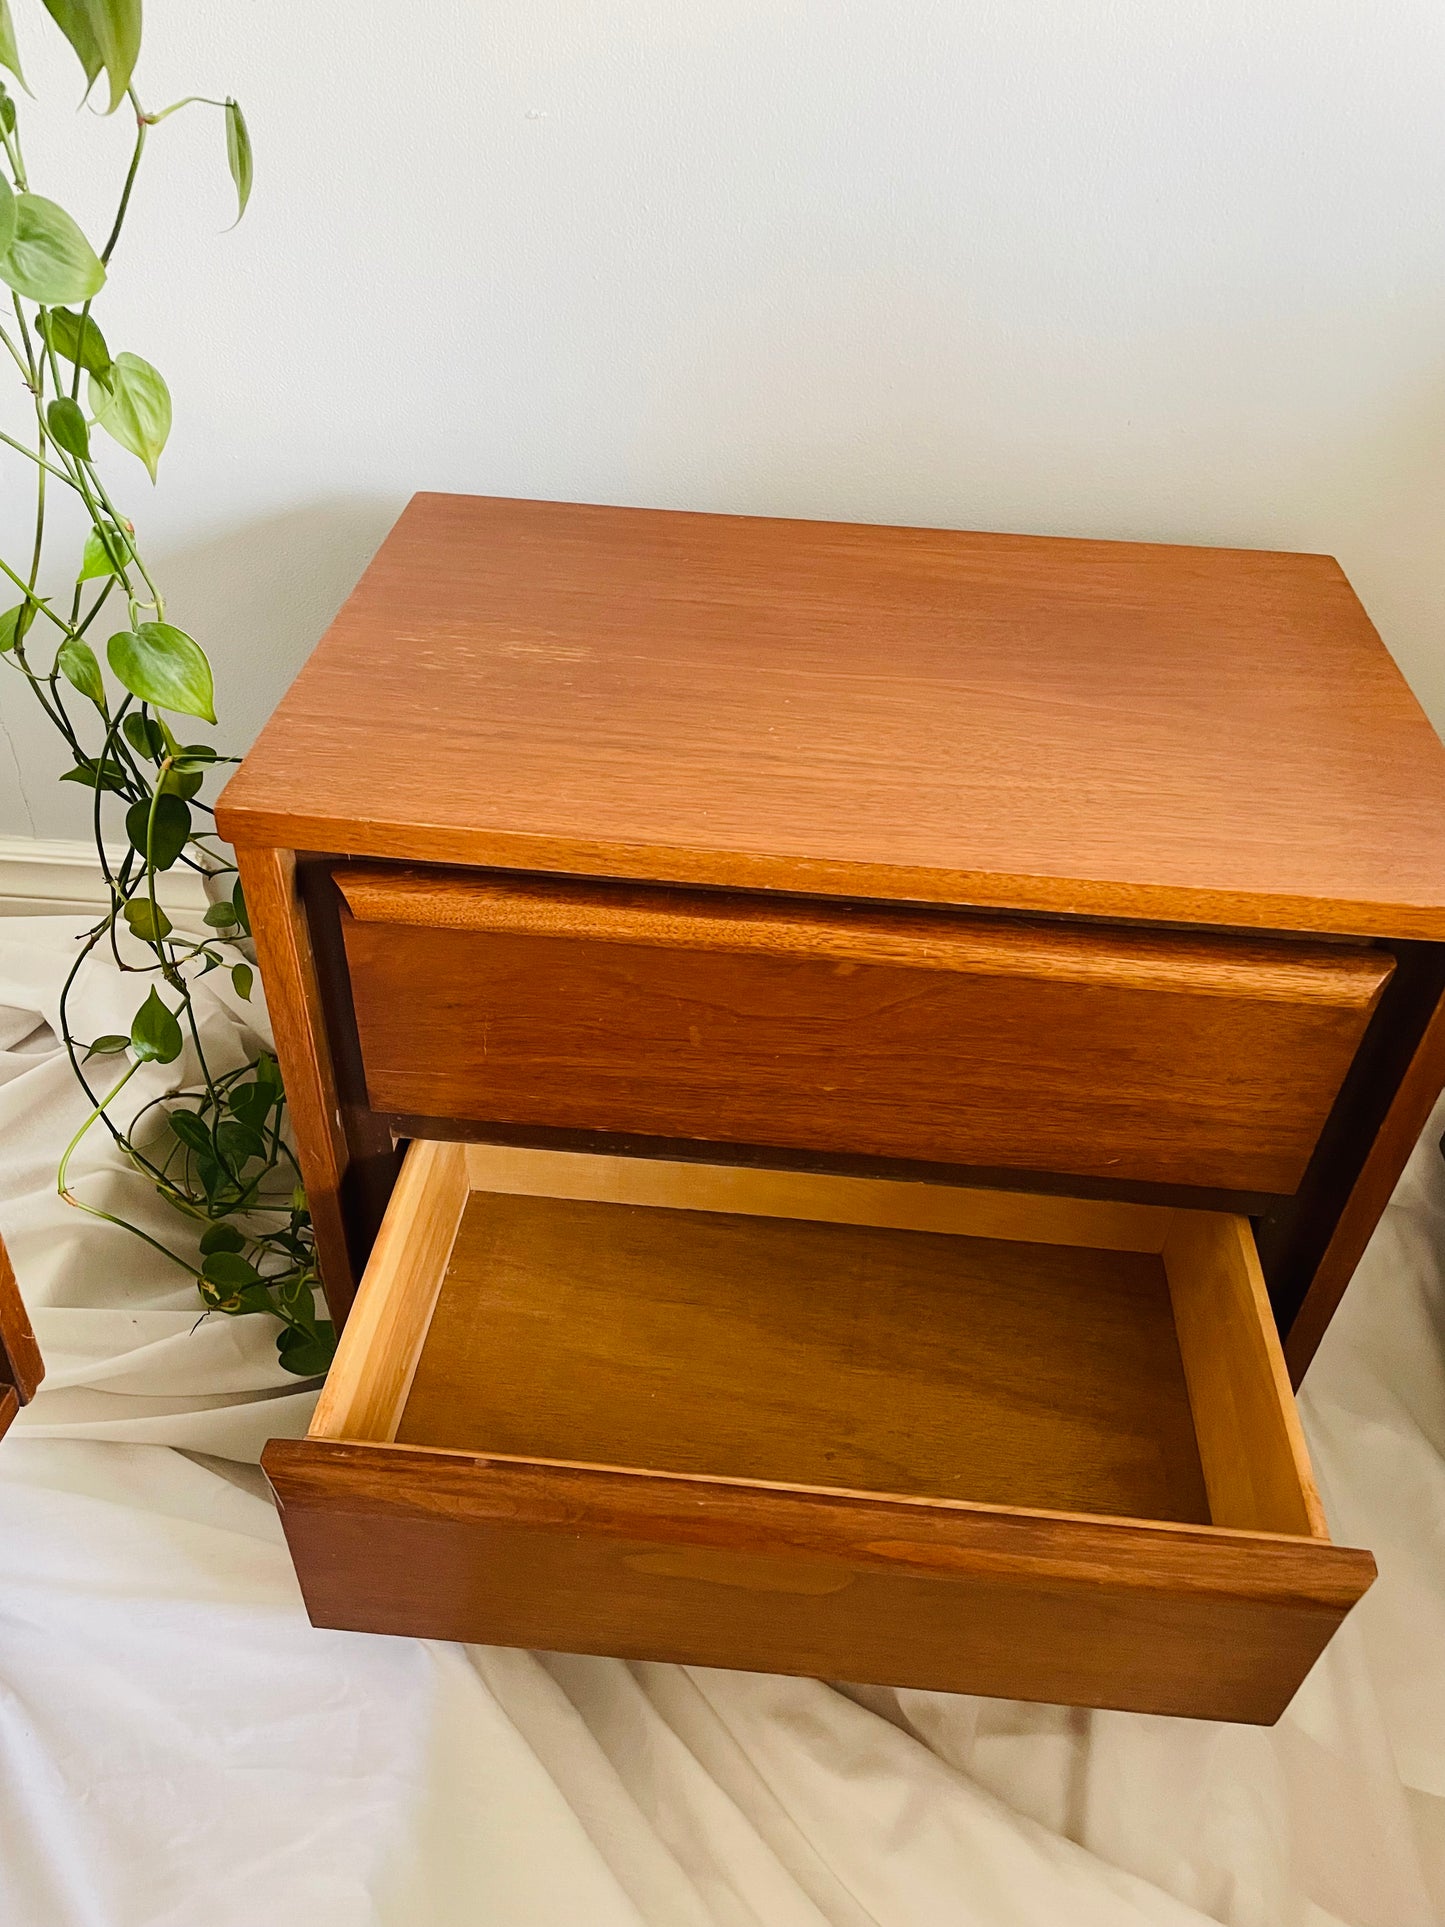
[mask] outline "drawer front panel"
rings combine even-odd
[[[1277,1718],[1374,1569],[1366,1555],[1334,1546],[815,1494],[811,1495],[314,1440],[277,1441],[264,1457],[310,1614],[318,1626],[783,1672],[1158,1713],[1266,1723]]]
[[[941,913],[854,911],[815,903],[345,868],[336,874],[369,1102],[380,1111],[516,1126],[638,1134],[1274,1193],[1294,1190],[1393,963],[1369,948],[1139,934],[1095,927],[1010,924]]]

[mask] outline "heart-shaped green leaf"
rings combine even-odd
[[[140,48],[142,23],[141,0],[43,0],[47,10],[70,43],[85,72],[88,91],[103,68],[111,85],[108,111],[114,111],[125,96]]]
[[[111,669],[123,686],[142,700],[173,712],[194,715],[214,724],[213,683],[209,662],[200,646],[187,633],[165,622],[144,622],[134,630],[118,632],[107,644],[107,656]]]
[[[218,1124],[215,1131],[216,1141],[221,1154],[237,1171],[249,1160],[265,1157],[265,1144],[258,1131],[238,1118],[226,1118]]]
[[[76,690],[104,711],[105,705],[105,692],[100,666],[92,650],[83,638],[71,636],[65,639],[57,653],[56,664],[62,675]]]
[[[50,402],[46,412],[46,426],[51,437],[59,448],[80,460],[88,459],[89,453],[89,433],[86,418],[78,403],[68,396],[60,396]]]
[[[231,974],[233,985],[238,995],[244,1000],[250,1000],[254,974],[251,967],[245,963],[239,963],[232,967]]]
[[[13,650],[26,634],[34,619],[34,603],[25,602],[0,613],[0,655]]]
[[[199,781],[220,762],[238,759],[221,758],[207,745],[184,745],[172,751],[172,768],[177,774],[195,776]]]
[[[60,206],[38,195],[22,193],[15,196],[13,232],[8,246],[0,258],[0,279],[20,295],[45,305],[88,300],[105,284],[105,269],[73,218]]]
[[[126,1049],[130,1041],[128,1037],[120,1034],[105,1034],[95,1039],[88,1047],[85,1053],[86,1060],[93,1055],[115,1054]]]
[[[182,854],[191,832],[191,816],[187,805],[175,796],[163,792],[156,798],[153,814],[151,801],[145,798],[131,806],[126,815],[126,831],[132,846],[144,857],[147,852],[147,838],[149,834],[151,864],[158,872],[170,868]]]
[[[172,425],[172,404],[167,385],[157,370],[142,358],[126,351],[116,356],[104,373],[89,376],[89,397],[96,420],[114,440],[143,461],[154,483],[158,462]]]
[[[176,1018],[152,988],[133,1020],[130,1037],[131,1047],[140,1061],[170,1063],[180,1055],[183,1044],[182,1034]]]
[[[202,1254],[225,1252],[241,1252],[244,1248],[245,1241],[242,1235],[234,1226],[224,1223],[219,1223],[209,1227],[202,1235],[199,1242]]]
[[[127,567],[133,559],[133,548],[127,531],[107,522],[103,525],[93,525],[86,539],[81,568],[77,580],[82,582],[93,578],[118,574],[122,568]],[[126,718],[128,722],[141,719]]]
[[[63,773],[58,780],[78,783],[93,789],[97,787],[106,792],[122,792],[125,786],[125,772],[121,765],[109,759],[99,764],[94,759],[81,757],[75,767]]]
[[[84,69],[88,90],[103,66],[102,55],[90,22],[89,11],[83,0],[44,0],[45,7],[71,45]]]
[[[284,1369],[300,1377],[322,1376],[329,1368],[335,1353],[335,1333],[331,1321],[319,1321],[313,1331],[305,1331],[289,1326],[281,1331],[277,1339],[278,1360]]]
[[[264,1130],[268,1122],[274,1101],[268,1089],[256,1083],[250,1083],[233,1092],[228,1101],[233,1112],[242,1122],[259,1131]]]
[[[227,901],[211,904],[205,912],[203,920],[207,926],[218,929],[225,929],[235,926],[240,922],[232,904]]]
[[[0,0],[0,64],[7,68],[20,82],[22,86],[26,85],[21,67],[11,11],[8,0]]]
[[[173,765],[163,776],[161,785],[164,790],[188,801],[196,795],[205,780],[202,773],[184,765]]]
[[[228,166],[237,192],[238,202],[237,221],[244,213],[250,196],[253,179],[253,153],[249,134],[242,110],[235,99],[229,97],[225,104],[226,146]]]
[[[137,753],[156,762],[161,761],[167,751],[165,737],[158,720],[133,711],[126,717],[122,726],[126,739]]]
[[[256,1079],[236,1083],[227,1091],[224,1101],[227,1109],[247,1122],[255,1121],[250,1115],[260,1101],[269,1107],[270,1092]]]
[[[147,896],[135,896],[124,904],[123,915],[133,934],[147,943],[158,944],[171,934],[173,926],[166,912],[157,905],[153,905]]]
[[[142,0],[83,0],[91,12],[95,36],[111,86],[109,110],[113,112],[125,97],[140,51],[142,31]]]
[[[183,1145],[199,1155],[214,1156],[214,1147],[210,1131],[201,1117],[190,1109],[178,1108],[168,1113],[168,1121],[174,1134]],[[202,1239],[202,1250],[207,1249]]]
[[[203,1257],[202,1274],[215,1284],[235,1289],[258,1283],[260,1273],[243,1257],[232,1250],[216,1250]]]
[[[62,306],[46,310],[36,317],[36,327],[42,339],[60,356],[80,365],[89,372],[103,374],[110,368],[111,360],[104,338],[96,322],[88,315],[82,316]]]

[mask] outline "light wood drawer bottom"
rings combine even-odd
[[[1231,1216],[896,1183],[422,1142],[412,1145],[308,1439],[272,1442],[265,1457],[312,1620],[327,1626],[778,1671],[1236,1720],[1273,1721],[1375,1571],[1370,1555],[1329,1543],[1245,1219]]]

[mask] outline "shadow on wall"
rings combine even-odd
[[[403,507],[405,497],[333,498],[238,526],[206,541],[160,553],[157,572],[173,619],[196,635],[211,656],[217,689],[218,746],[238,753],[246,749],[353,587]]]

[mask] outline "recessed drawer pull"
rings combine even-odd
[[[756,1591],[817,1596],[839,1592],[856,1581],[857,1573],[841,1563],[799,1559],[776,1553],[714,1551],[706,1548],[678,1548],[667,1550],[626,1554],[623,1561],[628,1570],[646,1575]]]
[[[861,911],[814,900],[774,899],[499,878],[456,878],[347,866],[336,871],[337,886],[356,922],[660,948],[747,953],[822,962],[893,965],[899,968],[1154,990],[1369,1011],[1394,964],[1389,954],[1341,944],[1120,934],[1117,929],[890,910]]]

